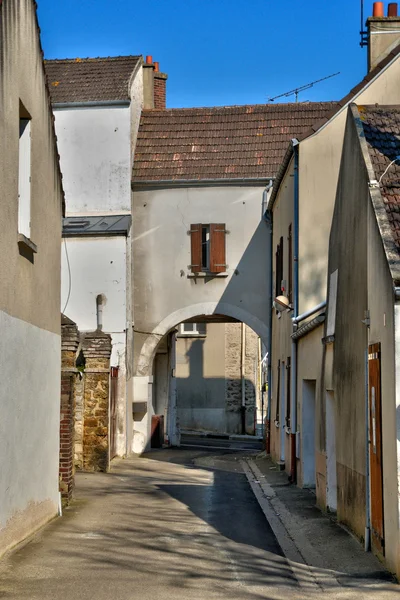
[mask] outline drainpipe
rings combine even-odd
[[[246,336],[246,332],[245,325],[242,321],[241,328],[241,414],[242,434],[245,434],[246,430],[246,405],[245,382],[245,354]]]
[[[273,256],[273,227],[272,210],[267,210],[263,213],[263,217],[267,224],[269,231],[269,236],[268,251],[270,259],[269,260],[269,288],[270,304],[268,329],[269,333],[267,351],[267,381],[268,387],[265,429],[265,451],[268,456],[270,452],[271,412],[272,388],[271,382],[272,370],[271,360],[272,342],[272,312],[273,290],[273,270],[272,266]],[[263,208],[267,206],[267,202],[268,194],[273,186],[273,181],[272,178],[263,193]]]
[[[298,268],[299,248],[299,143],[297,139],[292,139],[292,143],[294,152],[294,236],[293,261],[294,265],[293,292],[293,319],[297,318],[299,314],[299,272]],[[290,436],[291,442],[291,456],[290,479],[291,483],[297,483],[296,446],[297,420],[297,340],[292,339],[291,358],[291,409],[290,422],[291,432]]]

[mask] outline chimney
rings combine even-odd
[[[373,7],[373,16],[367,19],[368,43],[368,71],[370,71],[390,53],[396,46],[400,44],[400,18],[398,15],[398,4],[393,2],[388,4],[387,13],[385,17],[384,8],[384,2],[374,2]]]
[[[167,74],[160,72],[158,62],[153,62],[152,56],[146,56],[145,62],[143,65],[143,81],[144,103],[143,109],[166,109],[166,86]]]

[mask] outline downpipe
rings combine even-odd
[[[264,210],[267,204],[268,195],[273,186],[273,181],[272,178],[263,193],[263,201],[262,205],[263,209],[263,217],[269,229],[269,242],[268,246],[269,258],[269,299],[270,303],[269,318],[269,336],[267,346],[267,383],[268,387],[267,392],[267,401],[265,427],[265,451],[268,456],[271,452],[271,411],[272,389],[272,370],[271,361],[272,339],[272,311],[273,289],[273,272],[272,267],[273,245],[273,226],[272,211]]]
[[[293,316],[294,322],[299,314],[299,272],[298,268],[299,248],[299,143],[297,139],[292,139],[294,155],[294,215],[293,274]],[[297,481],[296,437],[297,431],[297,340],[292,340],[291,357],[291,403],[290,424],[291,456],[290,475],[289,479],[294,485]]]
[[[246,432],[246,399],[245,376],[245,360],[246,338],[246,332],[245,325],[242,321],[241,328],[241,426],[243,436]]]

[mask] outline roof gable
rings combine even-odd
[[[332,108],[333,103],[301,103],[253,105],[159,110],[144,110],[141,117],[133,171],[133,182],[139,184],[145,182],[195,180],[260,179],[264,180],[275,176],[283,157],[289,140],[307,131],[313,122]]]
[[[370,190],[377,218],[378,225],[385,248],[386,253],[393,278],[398,280],[399,266],[394,270],[394,264],[400,262],[400,159],[396,159],[400,156],[400,106],[375,106],[358,106],[358,115],[362,125],[362,133],[365,140],[367,151],[367,168],[372,169],[376,182],[375,187]],[[377,203],[376,195],[380,196]],[[379,208],[384,208],[384,210],[379,212]]]
[[[315,134],[340,112],[342,109],[352,102],[356,96],[368,86],[370,82],[389,66],[390,63],[400,55],[400,43],[373,69],[354,87],[339,102],[332,103],[332,109],[325,114],[321,119],[315,121],[308,130],[296,138],[300,142]],[[273,206],[282,181],[290,162],[291,157],[293,153],[293,149],[291,144],[289,144],[277,174],[274,184],[269,203],[269,209]]]
[[[121,101],[129,101],[129,83],[132,75],[138,63],[142,60],[140,56],[119,56],[115,57],[86,58],[47,60],[45,62],[45,68],[48,79],[52,103],[104,102]]]

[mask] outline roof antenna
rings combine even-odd
[[[274,97],[268,97],[268,102],[272,102],[277,99],[283,97],[288,97],[294,94],[296,104],[298,101],[298,95],[299,93],[312,87],[316,84],[323,81],[336,76],[340,74],[340,72],[338,72],[314,81],[303,86],[294,89],[285,93],[278,95]]]
[[[364,29],[365,25],[364,20],[364,0],[360,0],[361,2],[361,17],[360,38],[360,46],[363,47],[368,46],[369,40],[368,31]]]

